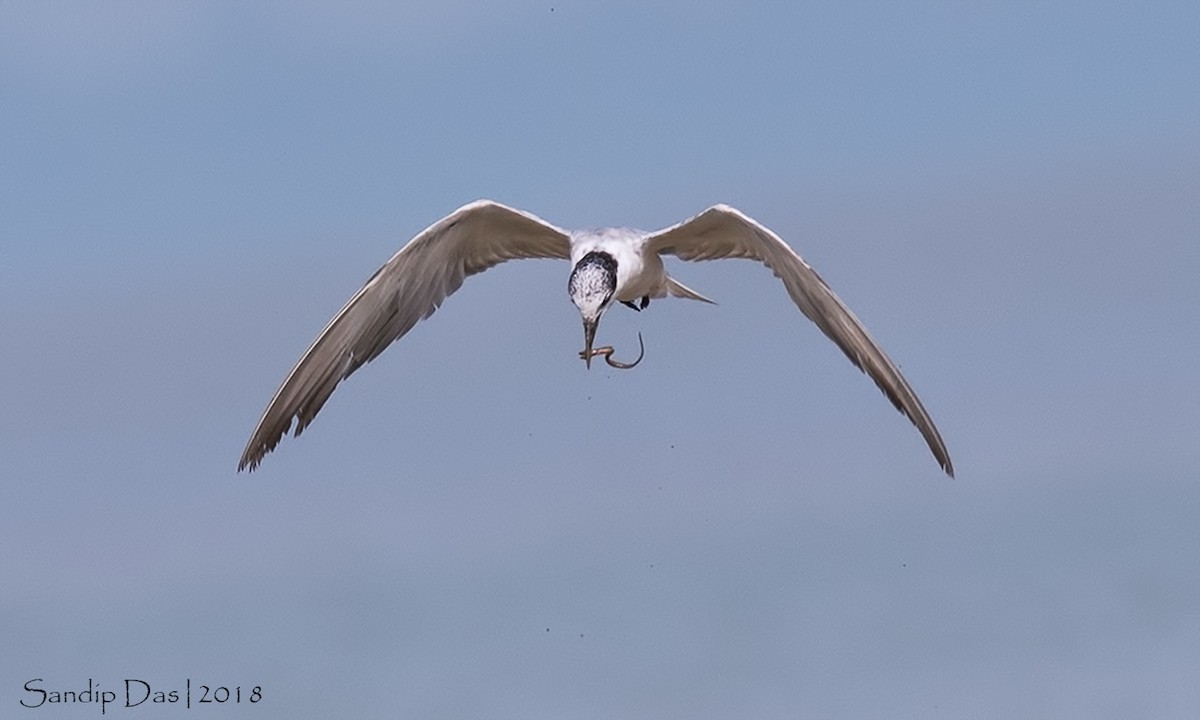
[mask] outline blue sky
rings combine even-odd
[[[264,688],[255,708],[207,708],[210,715],[492,718],[707,717],[1193,717],[1200,713],[1200,559],[1194,540],[1200,513],[1200,282],[1200,10],[1192,3],[659,4],[541,3],[0,3],[0,643],[0,715],[85,718],[96,706],[19,708],[34,677],[48,690],[118,689],[127,677],[169,690],[193,683]],[[619,307],[605,317],[599,340],[630,350],[642,331],[648,354],[636,372],[581,367],[579,316],[565,295],[565,263],[511,263],[470,280],[435,316],[342,386],[302,439],[287,438],[252,476],[233,471],[244,443],[277,384],[328,318],[409,236],[479,196],[525,208],[561,226],[666,226],[718,202],[731,203],[774,229],[816,267],[902,368],[943,432],[959,477],[943,477],[914,428],[795,310],[768,271],[748,263],[670,264],[671,273],[720,305],[663,300],[638,315]]]

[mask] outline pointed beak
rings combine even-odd
[[[590,362],[593,355],[592,351],[594,340],[598,325],[598,317],[594,319],[589,319],[585,317],[583,320],[583,324],[585,340],[585,344],[584,357],[587,368],[590,369]]]

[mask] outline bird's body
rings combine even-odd
[[[573,268],[589,252],[603,252],[613,257],[616,263],[616,299],[621,302],[630,302],[643,297],[659,298],[666,295],[666,274],[661,258],[656,255],[647,256],[642,252],[646,233],[629,228],[602,228],[598,229],[573,232],[571,240],[571,261]]]
[[[903,376],[816,272],[773,232],[730,206],[717,205],[686,221],[660,231],[647,232],[621,227],[568,232],[528,213],[484,199],[461,207],[416,236],[379,269],[328,324],[284,381],[262,416],[239,462],[239,469],[254,469],[296,421],[294,435],[301,435],[339,383],[428,316],[469,277],[508,260],[524,258],[569,259],[572,269],[567,288],[584,321],[585,349],[580,355],[589,365],[593,356],[612,353],[611,348],[592,349],[599,318],[616,301],[641,310],[652,298],[673,297],[712,302],[668,275],[661,256],[667,253],[688,261],[734,258],[757,260],[773,270],[799,309],[861,369],[868,374],[897,408],[917,426],[942,468],[952,476],[953,467],[937,429]]]

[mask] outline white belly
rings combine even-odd
[[[622,258],[618,258],[617,274],[618,278],[616,296],[619,301],[634,301],[644,297],[659,298],[666,296],[666,275],[661,258],[654,253],[646,257],[632,252],[623,267]]]

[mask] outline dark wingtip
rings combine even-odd
[[[237,468],[237,472],[240,473],[244,471],[249,472],[253,472],[261,462],[262,456],[252,457],[246,452],[239,461]]]

